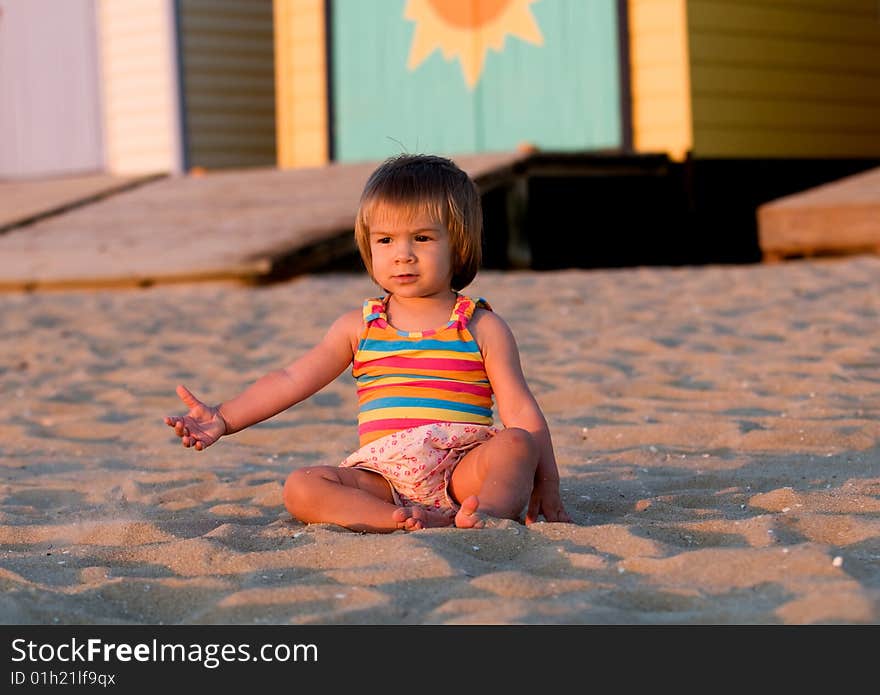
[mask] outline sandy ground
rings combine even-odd
[[[161,418],[182,411],[173,389],[181,381],[209,402],[229,397],[260,374],[293,359],[320,337],[333,318],[375,291],[366,278],[346,275],[311,276],[262,289],[214,283],[119,290],[0,294],[0,622],[48,624],[333,624],[655,624],[878,623],[880,604],[880,259],[866,256],[765,266],[510,273],[484,272],[468,291],[487,297],[518,335],[526,373],[552,428],[571,524],[510,525],[488,530],[433,529],[410,534],[362,535],[329,525],[306,526],[292,520],[281,504],[281,486],[290,469],[340,460],[356,446],[354,384],[348,373],[307,402],[200,453],[183,449]]]

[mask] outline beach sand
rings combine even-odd
[[[481,273],[467,293],[484,296],[515,330],[527,377],[551,427],[571,524],[510,524],[487,530],[432,529],[409,534],[363,535],[330,525],[304,525],[291,519],[280,501],[284,479],[294,467],[338,462],[356,447],[356,394],[348,372],[310,400],[201,452],[183,449],[162,417],[183,412],[174,387],[181,382],[209,403],[229,397],[264,372],[288,363],[319,339],[335,316],[377,292],[365,276],[340,274],[314,275],[262,288],[223,284],[184,284],[140,289],[0,294],[0,623],[15,624],[744,624],[878,623],[880,603],[880,258],[858,256],[772,265]]]

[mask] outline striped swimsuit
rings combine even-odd
[[[343,462],[343,466],[365,468],[379,473],[389,481],[397,504],[418,504],[454,514],[458,506],[446,490],[453,468],[465,454],[494,434],[492,391],[478,346],[467,326],[476,308],[492,309],[485,300],[458,295],[449,321],[439,329],[416,332],[401,331],[388,324],[386,313],[388,297],[364,301],[364,327],[353,362],[352,373],[356,380],[359,404],[358,425],[360,449]]]
[[[354,358],[352,373],[357,382],[359,406],[358,427],[361,446],[395,431],[437,422],[452,422],[492,425],[492,393],[479,348],[467,326],[477,305],[489,309],[488,303],[459,295],[448,323],[439,329],[419,332],[399,331],[387,323],[384,299],[366,300],[363,308],[365,327]]]

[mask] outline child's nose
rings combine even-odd
[[[399,260],[407,261],[412,259],[414,257],[413,248],[412,244],[407,241],[402,241],[397,247],[396,251],[397,251],[396,255]]]

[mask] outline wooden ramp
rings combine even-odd
[[[197,177],[167,177],[98,201],[0,234],[0,289],[19,289],[147,285],[158,283],[215,279],[255,281],[309,270],[355,251],[352,231],[358,200],[365,181],[378,162],[288,170],[258,169],[219,172]],[[454,157],[483,190],[506,183],[513,178],[516,165],[529,155],[511,152]]]
[[[141,176],[118,176],[107,174],[90,174],[53,178],[25,180],[0,180],[0,233],[95,201],[162,177],[164,174]]]
[[[772,262],[787,258],[872,252],[880,254],[880,167],[764,204],[758,210],[759,244],[765,261]]]

